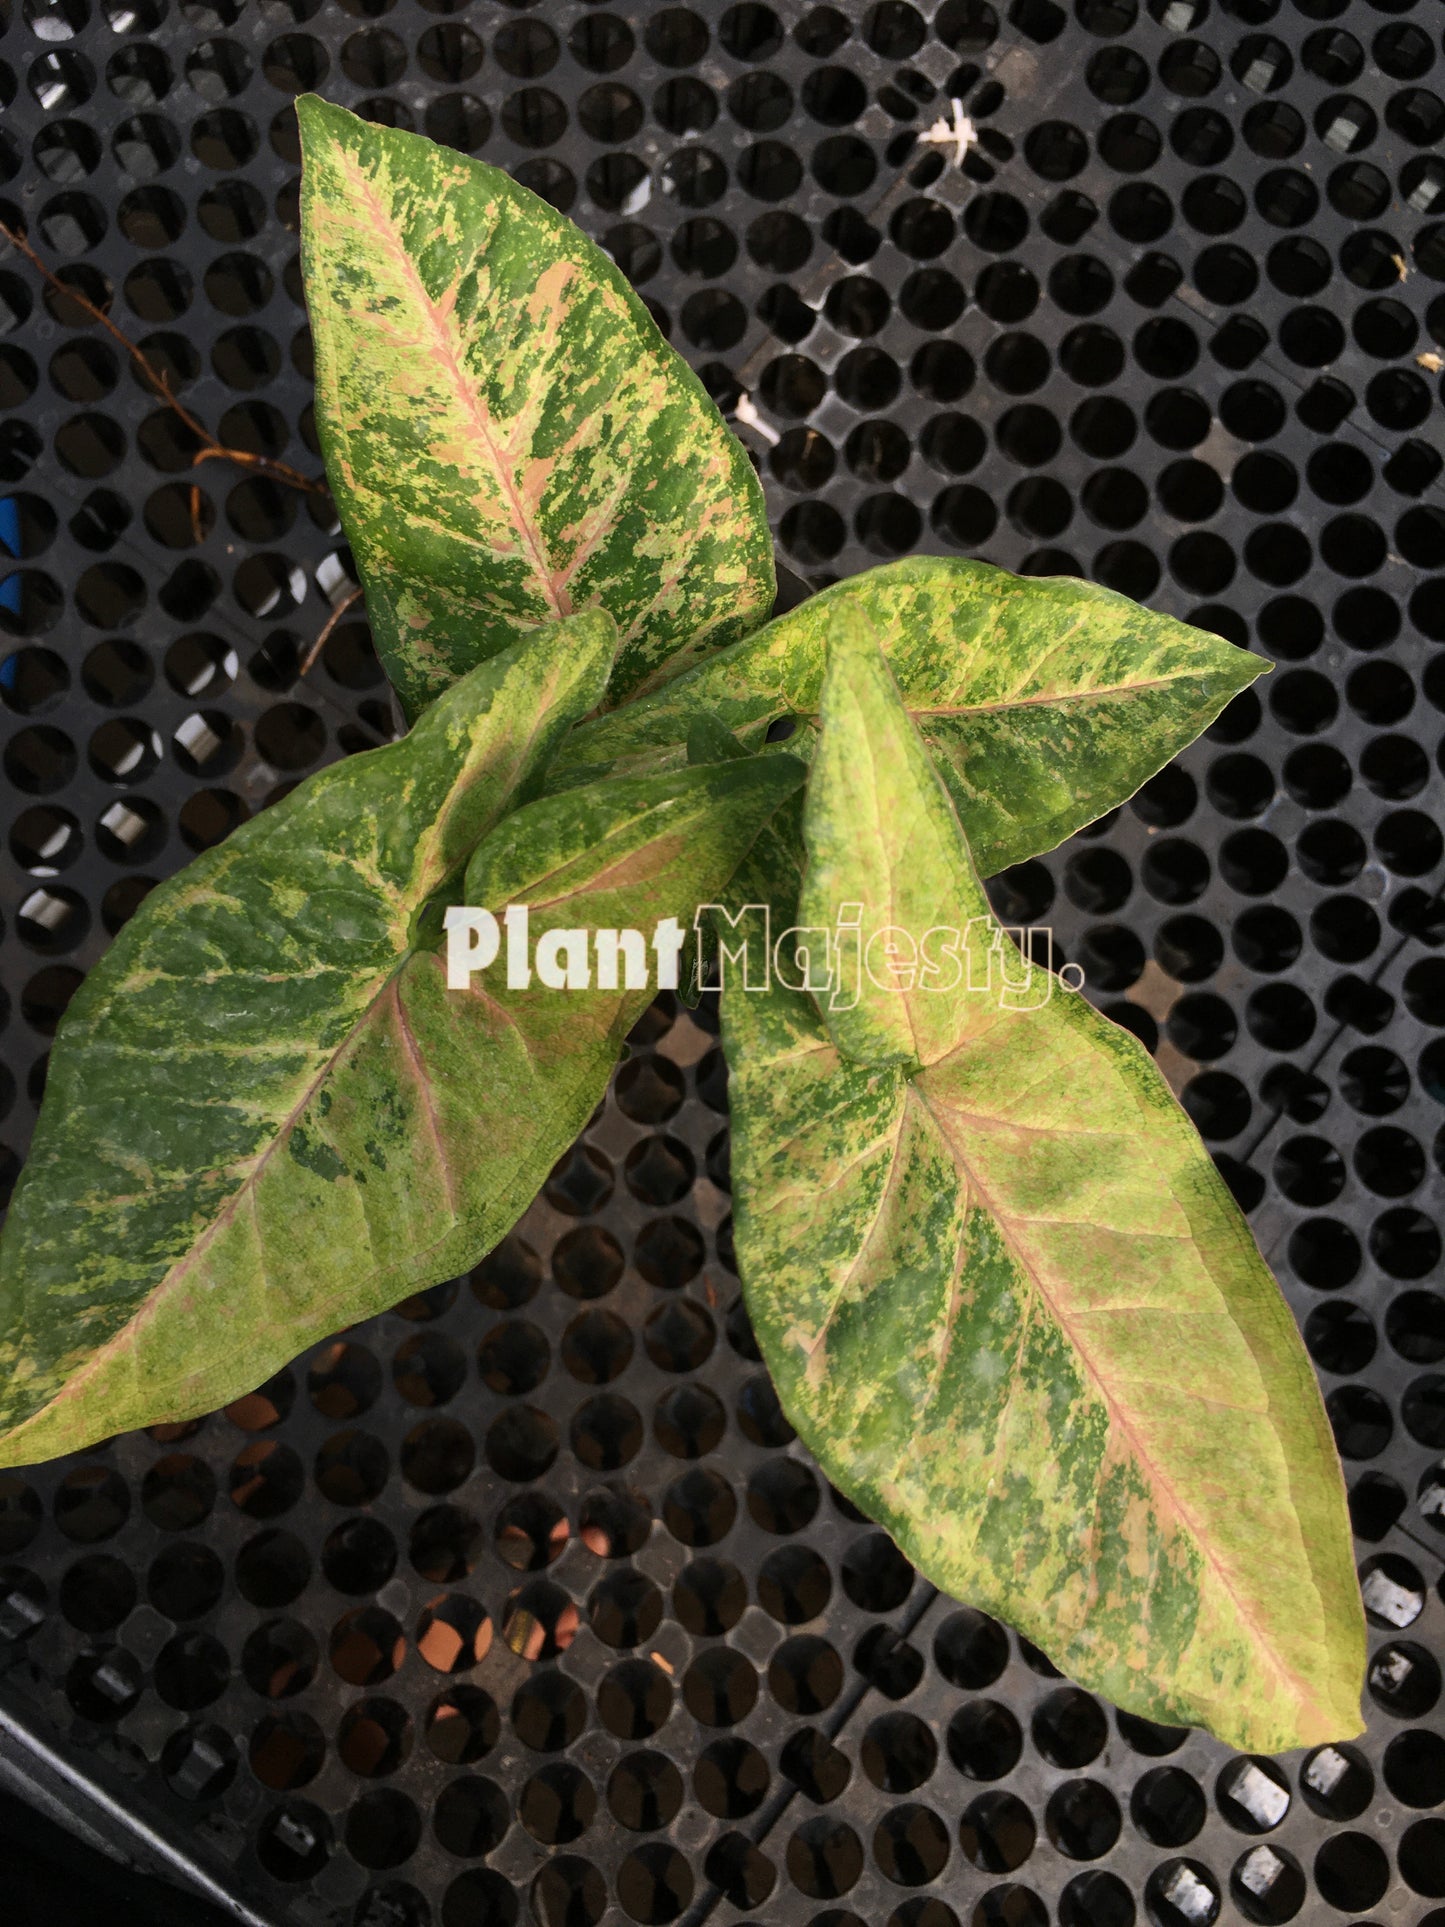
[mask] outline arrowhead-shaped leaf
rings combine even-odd
[[[116,1430],[220,1403],[296,1351],[318,1318],[330,1328],[358,1314],[337,1290],[335,1259],[313,1263],[296,1187],[340,1171],[326,1126],[339,1064],[408,1041],[396,987],[422,906],[460,873],[479,839],[535,788],[562,734],[604,691],[617,635],[608,617],[591,613],[515,646],[451,689],[402,741],[326,768],[154,891],[86,980],[60,1028],[33,1147],[0,1242],[0,1433],[0,1462],[47,1456]],[[346,1252],[342,1276],[369,1301],[406,1295],[405,1239],[433,1240],[421,1198],[392,1223],[378,1216],[374,1237],[396,1251],[398,1285],[364,1276],[364,1252]],[[404,1146],[425,1091],[414,1091],[375,1118],[377,1145]]]
[[[82,988],[58,1039],[42,1119],[0,1252],[0,1464],[33,1461],[128,1427],[189,1416],[235,1397],[316,1338],[474,1263],[508,1230],[599,1099],[622,1038],[651,992],[489,991],[447,992],[443,957],[414,934],[436,924],[418,913],[439,888],[459,897],[465,851],[603,686],[614,635],[604,616],[575,618],[569,635],[524,642],[454,686],[400,743],[323,772],[153,894]],[[696,891],[720,888],[801,767],[774,759],[605,785],[532,804],[504,820],[473,856],[470,883],[495,890],[494,902],[533,900],[533,936],[555,924],[647,927],[664,914],[690,919]]]
[[[917,558],[876,569],[828,589],[744,639],[607,716],[581,726],[559,756],[548,784],[681,761],[691,716],[710,710],[750,748],[762,743],[771,724],[790,716],[799,726],[786,743],[787,753],[810,757],[816,733],[829,627],[839,607],[856,608],[874,625],[909,709],[955,802],[980,870],[986,876],[1046,850],[1122,801],[1188,743],[1268,664],[1231,644],[1090,583],[1061,578],[1024,579],[972,560]]]
[[[960,983],[947,990],[947,968],[908,978],[908,941],[896,935],[897,978],[879,948],[852,1001],[785,990],[725,993],[724,1032],[732,1073],[737,1244],[751,1316],[788,1416],[834,1481],[943,1589],[1012,1621],[1073,1677],[1149,1718],[1206,1726],[1235,1746],[1266,1752],[1355,1734],[1364,1660],[1363,1626],[1338,1463],[1315,1380],[1287,1307],[1194,1131],[1137,1041],[1001,943],[957,819],[864,620],[845,607],[835,617],[806,817],[807,873],[797,921],[833,925],[843,904],[863,904],[862,929],[957,927]],[[733,881],[734,899],[773,889],[786,922],[785,851],[776,836]]]
[[[379,654],[411,716],[458,676],[529,630],[586,607],[603,606],[616,618],[623,641],[610,692],[617,700],[674,655],[684,662],[742,636],[766,615],[775,594],[771,542],[759,486],[745,453],[702,388],[613,265],[574,226],[504,173],[413,135],[369,124],[311,95],[298,102],[303,147],[302,262],[315,342],[318,421],[331,487],[362,578]]]

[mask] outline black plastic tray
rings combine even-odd
[[[1189,1927],[1219,1919],[1445,1921],[1445,1745],[1439,1733],[1445,1309],[1439,1290],[1445,1008],[1439,743],[1445,690],[1440,354],[1445,351],[1444,22],[1431,0],[1102,0],[669,9],[73,0],[9,10],[0,44],[0,213],[175,372],[187,404],[228,440],[317,470],[295,249],[297,87],[460,140],[554,198],[613,252],[728,410],[746,392],[783,563],[814,586],[902,552],[968,552],[1016,569],[1086,573],[1273,657],[1275,673],[1127,809],[995,887],[1011,918],[1049,923],[1105,1008],[1146,1035],[1222,1162],[1304,1326],[1345,1455],[1373,1624],[1368,1735],[1335,1758],[1257,1763],[1289,1810],[1259,1833],[1267,1790],[1218,1745],[1121,1722],[1013,1639],[931,1593],[873,1529],[838,1505],[782,1423],[739,1312],[728,1234],[725,1092],[709,1015],[649,1018],[604,1109],[518,1233],[532,1251],[347,1334],[223,1417],[0,1479],[0,1694],[8,1753],[45,1797],[147,1864],[185,1865],[254,1921],[399,1927],[727,1920],[903,1927]],[[299,498],[204,464],[102,335],[10,252],[0,259],[0,542],[23,552],[1,588],[4,786],[5,1171],[19,1168],[58,1011],[144,887],[319,761],[388,737],[393,714],[360,618],[343,622],[307,682],[296,663],[350,583],[339,536]],[[480,1665],[448,1675],[433,1659],[483,1611],[499,1631]],[[917,137],[958,99],[980,137],[964,164]]]

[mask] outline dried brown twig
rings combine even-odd
[[[0,236],[30,263],[48,287],[80,309],[112,337],[141,372],[142,376],[201,445],[192,458],[193,468],[208,460],[226,460],[285,485],[310,494],[325,495],[328,491],[324,479],[308,477],[286,463],[222,444],[172,393],[167,376],[101,309],[80,291],[64,282],[22,235],[0,219]],[[303,659],[297,679],[307,676],[343,615],[361,599],[362,590],[356,587],[337,605]],[[200,532],[201,498],[198,490],[192,490],[191,512],[196,530]]]
[[[332,634],[344,616],[363,596],[363,589],[356,585],[333,609],[322,629],[309,648],[298,669],[298,680],[305,677],[314,665]]]
[[[304,492],[319,495],[327,493],[325,480],[308,477],[286,463],[222,444],[174,395],[164,372],[101,309],[80,291],[64,282],[22,235],[0,219],[0,235],[25,258],[51,289],[80,309],[110,335],[136,365],[148,383],[201,444],[191,461],[194,467],[208,460],[225,460]]]

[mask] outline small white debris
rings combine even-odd
[[[1397,1694],[1407,1683],[1415,1671],[1415,1665],[1407,1652],[1399,1647],[1388,1650],[1377,1657],[1370,1676],[1383,1689]]]
[[[1416,363],[1430,373],[1438,374],[1445,370],[1445,359],[1440,354],[1433,351],[1427,351],[1416,356]]]
[[[298,1857],[310,1854],[317,1845],[317,1835],[302,1819],[284,1813],[274,1828],[274,1837]]]
[[[952,97],[950,104],[952,111],[952,121],[941,117],[919,138],[922,143],[954,147],[954,166],[961,167],[971,147],[979,143],[979,135],[972,120],[965,114],[963,101]]]
[[[1163,1898],[1173,1906],[1187,1922],[1206,1922],[1212,1917],[1215,1907],[1215,1897],[1208,1885],[1201,1881],[1187,1864],[1181,1862],[1173,1871],[1163,1889]]]
[[[1340,153],[1348,152],[1363,129],[1363,124],[1354,111],[1342,111],[1331,121],[1323,136],[1325,144]]]
[[[325,556],[317,568],[315,575],[316,585],[330,605],[334,607],[349,594],[354,585],[339,555],[334,552]]]
[[[66,823],[62,822],[55,827],[38,847],[35,853],[42,861],[25,864],[32,874],[39,877],[54,877],[58,870],[49,864],[49,859],[59,857],[71,839],[71,829]]]
[[[1229,1797],[1247,1812],[1259,1827],[1268,1828],[1277,1825],[1287,1812],[1290,1802],[1289,1794],[1255,1764],[1247,1762],[1235,1776],[1228,1789]]]
[[[647,206],[651,198],[652,186],[651,176],[646,174],[626,192],[621,200],[619,212],[628,216],[637,214]]]
[[[20,916],[52,934],[59,930],[72,916],[72,906],[65,898],[56,896],[43,889],[31,893],[20,905]]]
[[[108,1662],[98,1667],[93,1676],[93,1682],[110,1699],[118,1705],[130,1698],[134,1690],[132,1682],[126,1673],[115,1662]]]
[[[1322,1798],[1330,1795],[1348,1773],[1350,1765],[1348,1759],[1332,1746],[1324,1746],[1306,1765],[1302,1777],[1305,1785]]]
[[[1249,1853],[1239,1867],[1238,1876],[1241,1885],[1252,1894],[1261,1897],[1268,1893],[1286,1867],[1284,1861],[1269,1846],[1260,1846]]]
[[[776,445],[781,439],[779,434],[759,413],[750,395],[745,392],[739,396],[733,411],[736,421],[753,430],[771,445]]]
[[[175,732],[175,741],[199,764],[205,764],[220,746],[222,739],[212,728],[205,716],[197,712],[183,720]]]
[[[115,839],[128,848],[140,839],[147,827],[145,818],[124,803],[118,801],[110,806],[100,818],[100,823]]]
[[[44,1608],[19,1589],[18,1583],[5,1595],[0,1597],[0,1624],[11,1636],[24,1635],[43,1622]]]
[[[1422,1610],[1423,1600],[1414,1591],[1391,1580],[1384,1571],[1377,1569],[1368,1574],[1362,1586],[1363,1601],[1367,1609],[1377,1617],[1396,1627],[1403,1628],[1412,1624]]]

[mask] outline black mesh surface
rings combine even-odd
[[[164,368],[185,406],[228,445],[318,472],[296,251],[295,92],[305,87],[504,165],[602,240],[697,367],[760,459],[783,561],[811,586],[907,552],[968,552],[1025,572],[1086,574],[1270,656],[1276,670],[1122,812],[994,886],[1010,920],[1048,923],[1104,1008],[1148,1041],[1221,1162],[1302,1322],[1346,1463],[1373,1639],[1364,1739],[1271,1762],[1116,1716],[1001,1627],[933,1593],[878,1532],[836,1500],[781,1418],[740,1309],[729,1232],[725,1081],[711,1012],[653,1011],[592,1125],[508,1245],[475,1273],[336,1338],[228,1412],[0,1479],[0,1698],[273,1921],[293,1927],[555,1927],[749,1920],[801,1927],[1207,1927],[1215,1920],[1444,1924],[1445,1306],[1439,1287],[1445,1069],[1440,736],[1445,693],[1445,542],[1440,395],[1445,338],[1445,21],[1435,0],[1034,0],[850,7],[421,6],[416,0],[2,0],[0,215]],[[392,735],[392,709],[358,610],[302,681],[298,663],[352,578],[322,500],[210,460],[116,344],[8,248],[0,254],[0,713],[5,804],[3,1172],[14,1182],[66,1000],[146,889],[314,766]],[[918,138],[957,103],[975,137],[965,154]]]

